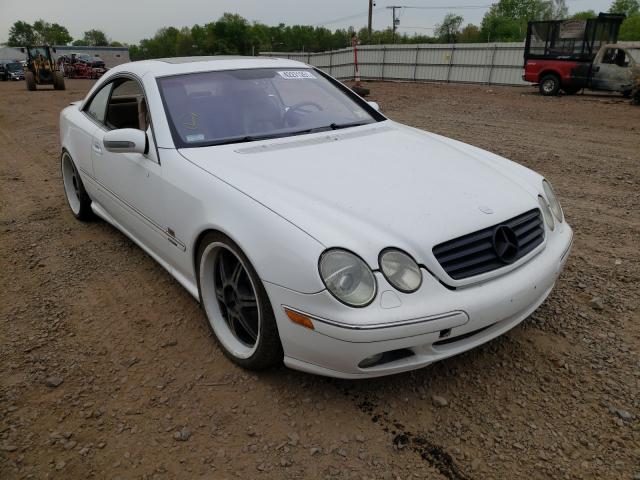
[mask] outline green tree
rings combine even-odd
[[[610,7],[609,12],[614,13],[625,14],[629,18],[634,16],[640,14],[640,0],[614,0]]]
[[[485,15],[481,24],[481,34],[483,41],[489,42],[504,41],[522,41],[526,32],[523,28],[522,23],[517,20],[501,15]]]
[[[93,29],[85,32],[84,33],[83,41],[84,40],[88,46],[109,46],[109,41],[106,34],[102,30]]]
[[[56,23],[50,23],[40,19],[33,23],[33,29],[35,36],[35,42],[40,44],[59,45],[68,45],[73,39],[66,28]]]
[[[78,39],[72,42],[73,47],[74,46],[89,46],[89,44],[86,40],[82,39]]]
[[[593,10],[587,10],[585,11],[577,12],[570,17],[571,19],[578,20],[585,20],[593,18],[597,18],[598,14]]]
[[[628,18],[622,23],[619,34],[619,41],[640,41],[640,14],[636,14],[629,18]]]
[[[436,25],[435,34],[442,41],[449,43],[455,43],[460,32],[460,28],[464,19],[462,16],[452,13],[448,13],[441,24]]]
[[[519,41],[523,40],[526,34],[527,26],[528,21],[554,18],[563,7],[557,7],[559,2],[543,0],[499,0],[498,3],[493,4],[487,13],[483,17],[481,28],[482,36],[486,41]]]
[[[469,24],[463,28],[460,33],[457,40],[461,43],[477,43],[483,41],[479,27],[473,24]]]
[[[32,27],[29,23],[22,21],[16,21],[9,30],[9,35],[7,43],[8,46],[16,47],[20,47],[28,45],[33,45],[35,42],[35,34]]]
[[[204,47],[206,38],[206,29],[198,25],[194,25],[191,29],[190,34],[192,39],[193,53],[195,55],[201,55],[205,53]]]

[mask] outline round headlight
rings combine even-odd
[[[543,190],[548,202],[551,210],[560,223],[563,221],[563,212],[560,204],[555,194],[551,185],[547,180],[542,180]]]
[[[540,207],[542,211],[545,222],[549,228],[553,231],[555,227],[555,223],[553,215],[547,202],[542,195],[538,197]]]
[[[354,307],[362,307],[367,305],[374,299],[376,292],[376,282],[373,273],[366,263],[357,256],[347,251],[339,249],[332,249],[323,253],[320,259],[319,268],[321,277],[328,290],[341,302]]]
[[[415,291],[420,287],[422,280],[422,274],[419,266],[409,255],[399,250],[387,250],[382,253],[380,257],[380,265],[382,272],[389,283],[398,290],[405,293],[410,293]]]

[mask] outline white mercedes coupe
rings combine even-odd
[[[573,235],[550,183],[531,170],[478,148],[389,120],[368,102],[322,71],[299,62],[275,58],[197,57],[133,62],[113,68],[96,83],[84,100],[62,110],[60,121],[61,165],[64,191],[74,216],[85,221],[96,215],[122,231],[174,276],[201,304],[213,332],[225,354],[243,368],[262,369],[282,362],[294,369],[340,378],[365,378],[411,370],[471,349],[504,333],[528,317],[549,295],[567,258]]]

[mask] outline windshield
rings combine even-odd
[[[44,57],[45,59],[48,58],[48,53],[46,48],[44,47],[30,47],[29,50],[30,55],[32,58],[36,58],[40,56]]]
[[[377,120],[362,106],[316,71],[309,69],[248,69],[197,73],[161,78],[158,82],[176,147],[192,147],[253,141],[373,123]]]
[[[22,67],[20,63],[10,63],[5,65],[6,70],[10,71],[11,72],[18,72],[22,70]]]

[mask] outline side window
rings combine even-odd
[[[85,111],[98,122],[103,123],[105,122],[106,109],[112,87],[111,83],[101,89],[93,98],[87,107],[85,107]]]
[[[140,129],[146,131],[149,124],[149,118],[148,111],[143,91],[139,83],[134,80],[128,79],[114,82],[115,86],[107,107],[107,112],[105,122],[108,128],[114,129],[129,128]]]
[[[615,60],[616,65],[620,66],[621,67],[627,67],[629,63],[629,61],[626,55],[624,50],[618,48]]]

